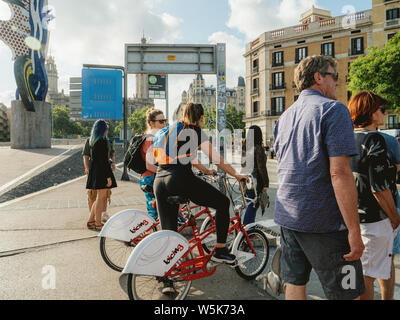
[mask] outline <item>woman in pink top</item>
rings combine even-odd
[[[153,156],[152,148],[154,135],[161,129],[165,127],[167,120],[164,115],[162,111],[157,109],[151,108],[146,113],[147,131],[144,133],[148,136],[142,146],[141,153],[142,157],[146,162],[146,170],[140,177],[140,187],[147,186],[153,187],[155,176],[158,167],[154,165],[155,162]],[[154,194],[149,192],[145,192],[147,210],[149,215],[156,219],[158,218],[157,211],[153,206],[155,199]]]

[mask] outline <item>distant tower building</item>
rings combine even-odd
[[[141,99],[148,99],[149,97],[148,74],[137,74],[136,77],[136,98]],[[144,36],[141,40],[142,45],[143,44],[146,44],[147,42],[146,38]]]
[[[135,110],[140,109],[144,107],[154,107],[154,100],[149,98],[149,93],[148,74],[136,74],[136,94],[134,99],[128,99],[128,116],[130,116]],[[142,45],[148,43],[144,36],[141,40]]]
[[[46,99],[53,106],[65,106],[69,107],[69,96],[64,94],[64,90],[60,93],[58,90],[58,82],[59,78],[57,68],[54,57],[49,56],[46,62],[45,66],[47,73],[49,86],[48,84],[48,93]]]
[[[58,93],[58,74],[57,67],[55,63],[54,59],[52,56],[48,56],[50,57],[46,60],[46,64],[45,67],[47,72],[48,80],[48,93],[49,95],[53,95]]]

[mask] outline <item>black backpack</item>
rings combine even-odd
[[[141,149],[144,142],[148,136],[149,135],[142,134],[144,135],[139,135],[132,137],[131,141],[130,141],[128,149],[124,157],[124,164],[127,168],[136,172],[137,173],[142,174],[147,170],[146,167],[146,163],[143,159],[141,155]]]

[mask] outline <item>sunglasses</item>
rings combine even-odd
[[[331,75],[335,81],[338,81],[339,77],[339,74],[338,73],[324,72],[320,74],[324,75],[322,76]]]
[[[162,119],[158,120],[152,120],[155,122],[160,122],[160,124],[166,123],[167,121],[167,119]]]
[[[386,111],[386,108],[384,107],[379,107],[379,108],[384,115]]]

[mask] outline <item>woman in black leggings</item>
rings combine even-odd
[[[172,164],[166,164],[162,160],[158,161],[159,165],[154,184],[155,195],[162,229],[176,231],[177,229],[177,219],[178,205],[166,202],[169,196],[182,196],[188,198],[197,205],[206,206],[216,209],[217,246],[212,260],[216,262],[223,262],[229,264],[234,264],[236,257],[230,253],[226,246],[226,242],[230,217],[229,213],[230,201],[225,195],[211,185],[199,178],[195,176],[192,170],[192,166],[197,167],[202,166],[198,162],[196,156],[197,149],[200,148],[210,159],[214,163],[222,170],[233,176],[239,181],[245,179],[249,179],[246,176],[240,175],[228,164],[224,160],[214,149],[207,136],[201,129],[204,116],[204,111],[201,104],[188,103],[185,108],[183,121],[173,124],[163,132],[162,130],[156,135],[163,135],[169,137],[170,146],[176,146],[174,157],[169,153],[168,157],[158,157],[158,159],[163,159],[168,158],[177,160]],[[164,150],[161,150],[157,155],[164,154]],[[166,146],[166,143],[159,143],[159,146]],[[174,128],[178,128],[174,135]],[[169,136],[166,132],[170,132]]]

